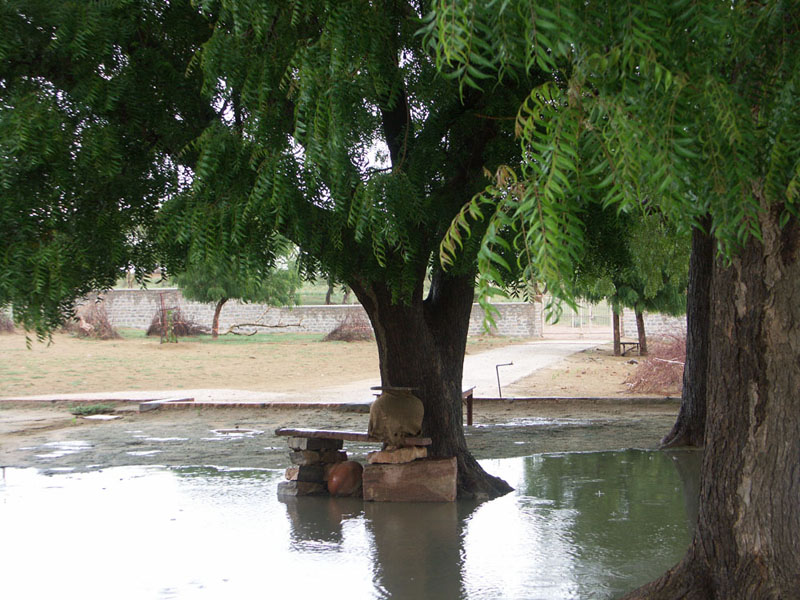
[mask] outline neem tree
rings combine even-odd
[[[300,277],[293,265],[288,262],[288,247],[280,253],[287,262],[275,268],[266,274],[244,272],[236,262],[224,257],[215,262],[191,263],[174,275],[173,279],[185,298],[215,305],[211,331],[213,340],[218,337],[220,316],[223,306],[231,299],[265,304],[272,306],[287,306],[297,303],[297,291],[300,286]]]
[[[418,32],[427,2],[261,2],[118,0],[96,3],[5,0],[0,7],[0,155],[4,198],[0,220],[5,251],[0,257],[0,304],[11,302],[26,324],[43,332],[56,325],[76,294],[108,286],[128,262],[148,268],[160,251],[170,271],[232,255],[250,271],[272,267],[274,233],[279,233],[300,247],[299,265],[304,274],[323,273],[350,286],[365,308],[376,332],[382,385],[412,387],[425,405],[424,433],[433,437],[432,456],[457,456],[459,494],[493,496],[509,491],[508,484],[486,474],[468,452],[461,417],[462,366],[480,244],[472,241],[446,273],[435,259],[443,235],[464,203],[485,185],[484,169],[517,162],[513,115],[530,88],[541,81],[534,72],[485,92],[459,90],[458,82],[442,76]],[[430,292],[423,296],[423,283],[431,272]]]
[[[708,371],[708,411],[699,518],[693,543],[684,559],[660,579],[630,594],[629,598],[791,598],[800,588],[798,561],[800,465],[800,225],[797,214],[800,184],[800,6],[797,2],[765,1],[660,2],[524,1],[501,3],[438,2],[427,31],[441,50],[440,65],[454,69],[467,87],[513,79],[534,65],[555,74],[555,82],[535,87],[518,112],[522,164],[517,195],[500,186],[470,203],[443,249],[446,254],[457,251],[458,230],[471,213],[486,212],[491,223],[516,223],[522,235],[515,242],[531,257],[528,268],[565,296],[575,295],[570,276],[585,239],[581,199],[602,192],[606,203],[630,211],[653,205],[678,224],[698,227],[707,214],[718,253],[712,269]],[[499,242],[491,225],[482,243],[490,248]]]
[[[184,3],[140,2],[79,3],[3,0],[0,9],[0,304],[13,304],[15,318],[41,336],[59,325],[75,299],[93,290],[109,289],[129,264],[135,265],[140,280],[155,267],[156,257],[150,230],[158,205],[181,189],[178,166],[192,162],[195,154],[187,146],[215,116],[208,100],[197,93],[202,81],[198,73],[186,74],[186,65],[210,33],[207,22]]]
[[[584,231],[583,250],[575,265],[573,275],[575,292],[581,298],[594,302],[605,300],[612,306],[617,322],[619,310],[623,307],[635,310],[641,355],[647,353],[646,336],[643,319],[643,311],[679,315],[685,313],[688,265],[690,248],[688,236],[680,232],[659,214],[648,214],[620,212],[597,201],[588,201],[583,209],[582,220],[588,224]],[[619,327],[615,322],[614,333],[614,352],[619,355]]]

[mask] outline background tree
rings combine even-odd
[[[73,300],[91,291],[112,287],[129,265],[135,265],[140,282],[158,261],[148,229],[159,203],[181,189],[180,166],[193,160],[194,153],[186,146],[215,115],[208,100],[196,93],[202,81],[198,73],[186,75],[186,65],[211,32],[204,19],[185,2],[54,3],[46,0],[0,1],[0,218],[0,304],[13,304],[15,317],[42,336],[55,327],[71,312]]]
[[[212,338],[216,339],[219,334],[219,321],[222,308],[227,301],[233,299],[267,304],[271,306],[288,306],[297,303],[297,291],[300,286],[300,277],[293,265],[288,262],[288,251],[283,251],[282,256],[285,260],[285,264],[277,266],[265,277],[242,272],[237,265],[225,260],[216,263],[192,264],[185,270],[173,275],[174,281],[186,298],[206,303],[215,303],[215,309],[212,322]]]
[[[647,355],[647,343],[643,317],[644,312],[657,312],[676,316],[685,313],[689,250],[690,246],[686,235],[682,234],[659,214],[623,213],[590,201],[583,210],[584,220],[588,223],[582,255],[576,264],[573,276],[577,295],[594,303],[606,299],[617,316],[624,307],[635,311],[640,354]],[[615,354],[619,354],[620,329],[618,315],[615,319],[614,334]]]
[[[670,431],[661,441],[662,448],[685,446],[703,447],[705,440],[705,434],[707,407],[707,375],[711,350],[710,345],[711,301],[712,279],[714,265],[715,243],[710,231],[710,219],[704,218],[699,226],[692,231],[692,246],[688,285],[686,357],[684,368],[680,410],[675,423]]]
[[[711,293],[706,441],[702,470],[701,503],[694,541],[683,561],[655,582],[630,594],[630,598],[776,598],[793,596],[800,585],[797,558],[800,518],[796,509],[800,447],[800,351],[796,342],[800,337],[800,225],[797,212],[800,189],[800,8],[797,2],[648,2],[636,3],[564,1],[536,2],[522,0],[497,6],[463,2],[438,2],[427,31],[441,50],[440,65],[452,64],[467,87],[490,77],[491,83],[517,77],[533,64],[556,74],[555,82],[535,87],[517,115],[526,195],[512,207],[503,193],[482,196],[471,203],[472,214],[490,211],[490,223],[518,224],[519,244],[529,248],[529,269],[566,297],[576,295],[569,276],[586,238],[580,199],[587,182],[583,175],[601,173],[604,177],[590,192],[603,191],[606,203],[629,208],[653,203],[678,224],[697,227],[707,214],[720,255],[714,262]],[[491,225],[482,243],[490,247],[498,243]],[[458,244],[448,239],[444,251],[453,252]]]
[[[457,456],[460,495],[492,496],[509,491],[509,485],[486,474],[468,452],[461,417],[461,376],[480,244],[470,241],[447,273],[433,260],[445,230],[464,202],[484,186],[484,169],[517,162],[513,113],[539,75],[533,72],[495,87],[491,93],[459,90],[458,81],[440,76],[429,48],[417,33],[428,2],[370,1],[267,3],[259,1],[116,0],[77,4],[4,0],[0,5],[0,153],[3,191],[14,200],[1,206],[0,229],[8,249],[0,258],[0,304],[10,302],[26,324],[43,333],[57,324],[76,296],[94,288],[109,287],[129,262],[148,270],[157,257],[171,272],[232,257],[249,272],[268,272],[277,232],[300,247],[298,262],[302,276],[328,275],[349,285],[365,308],[377,337],[382,385],[412,387],[425,405],[424,433],[432,437],[431,456]],[[430,268],[430,291],[422,292]]]

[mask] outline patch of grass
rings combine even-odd
[[[130,328],[124,327],[118,328],[118,332],[123,339],[140,339],[144,340],[147,339],[146,331],[141,329]]]
[[[263,344],[273,344],[307,342],[316,342],[322,340],[323,335],[316,333],[257,333],[250,336],[230,335],[220,336],[217,340],[213,340],[210,335],[199,336],[193,340],[200,343],[218,345],[240,345]]]
[[[116,409],[115,406],[106,404],[91,404],[87,405],[74,405],[69,409],[70,413],[76,416],[87,416],[101,414],[110,414],[114,413]]]

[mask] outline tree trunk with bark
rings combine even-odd
[[[474,279],[470,276],[452,277],[436,270],[427,299],[422,300],[422,278],[410,304],[396,303],[387,287],[377,283],[365,284],[354,281],[351,287],[365,309],[372,323],[378,348],[382,387],[411,387],[424,404],[423,435],[432,438],[429,457],[456,457],[458,464],[458,498],[493,498],[507,493],[513,489],[503,480],[486,473],[468,451],[463,428],[462,401],[462,382],[463,362],[473,298]]]
[[[687,322],[686,355],[683,377],[681,405],[677,419],[672,429],[661,441],[662,448],[689,446],[701,447],[704,443],[707,399],[707,373],[709,352],[710,306],[715,243],[710,231],[711,222],[709,218],[704,218],[700,228],[693,229],[687,298]]]
[[[620,323],[620,315],[617,309],[612,309],[613,335],[613,350],[614,356],[621,356],[621,346]]]
[[[708,411],[698,524],[692,545],[681,563],[654,582],[632,593],[627,597],[654,600],[694,599],[747,600],[796,598],[800,589],[800,373],[800,224],[794,217],[782,231],[778,226],[780,211],[772,207],[762,217],[763,245],[752,239],[727,268],[720,260],[715,263],[711,302],[710,359],[708,374]]]
[[[214,313],[212,323],[212,339],[217,340],[219,333],[219,321],[221,310],[224,305],[228,300],[228,298],[223,298],[217,302]]]
[[[636,310],[635,313],[639,346],[639,356],[645,356],[648,354],[646,333],[643,314],[640,310]]]

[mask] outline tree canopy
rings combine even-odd
[[[41,334],[59,325],[75,298],[92,290],[109,288],[129,264],[135,265],[140,279],[154,267],[156,259],[149,231],[157,207],[180,189],[179,166],[192,157],[184,149],[213,114],[207,101],[193,91],[201,84],[198,74],[186,74],[186,65],[210,32],[199,14],[186,11],[184,3],[138,2],[90,3],[4,0],[0,5],[0,238],[4,241],[0,261],[0,304],[13,304],[15,318]]]
[[[437,47],[439,64],[460,78],[463,88],[491,88],[500,81],[515,80],[533,67],[552,73],[552,79],[531,89],[528,98],[518,107],[516,123],[523,165],[512,177],[507,175],[463,210],[465,215],[490,214],[490,233],[517,223],[516,245],[524,251],[529,276],[543,278],[554,291],[568,297],[577,294],[570,277],[586,242],[583,207],[590,197],[621,211],[648,211],[652,206],[684,228],[695,226],[706,212],[712,215],[711,229],[726,256],[761,235],[758,216],[766,206],[777,207],[782,225],[797,214],[800,191],[800,120],[797,109],[799,79],[796,2],[633,2],[521,1],[504,3],[438,2],[428,19],[427,39]],[[442,249],[445,260],[456,251],[464,219],[457,221]],[[499,236],[487,235],[483,243],[488,249],[500,243]]]
[[[300,247],[299,267],[307,275],[321,271],[343,282],[352,277],[386,283],[397,299],[408,301],[452,217],[464,200],[482,188],[482,167],[514,162],[512,115],[531,79],[497,88],[491,95],[474,92],[459,95],[456,82],[441,77],[418,32],[423,5],[387,2],[292,3],[126,0],[92,3],[4,0],[0,8],[0,154],[4,200],[0,224],[6,250],[0,258],[0,302],[13,304],[18,319],[41,333],[56,326],[76,295],[110,286],[121,270],[133,264],[142,277],[159,260],[176,272],[185,264],[233,254],[249,269],[271,269],[273,232],[280,232]],[[477,243],[460,263],[461,272],[472,272]]]
[[[459,456],[459,489],[495,494],[509,486],[485,488],[482,471],[467,450],[460,419],[462,365],[480,243],[472,238],[445,273],[436,258],[442,237],[464,203],[486,185],[485,171],[518,163],[513,114],[529,90],[545,77],[534,68],[485,92],[459,89],[459,81],[440,75],[432,49],[418,32],[429,3],[422,1],[366,0],[266,3],[259,0],[114,0],[86,3],[4,0],[0,4],[0,156],[3,161],[2,188],[10,199],[0,214],[0,233],[9,245],[0,258],[0,304],[12,303],[16,315],[42,334],[56,325],[75,297],[95,287],[107,287],[130,262],[146,273],[156,259],[171,272],[232,257],[243,272],[264,274],[272,268],[277,233],[299,246],[298,266],[305,277],[320,273],[349,285],[364,306],[376,330],[383,386],[414,387],[427,407],[423,428],[433,439],[432,456]]]
[[[439,1],[427,20],[426,35],[439,51],[439,65],[461,79],[464,88],[490,87],[536,67],[552,74],[550,81],[535,87],[516,113],[522,168],[504,171],[501,178],[461,210],[441,248],[444,261],[455,255],[472,220],[483,217],[492,222],[482,240],[485,254],[510,243],[498,231],[509,232],[530,277],[542,277],[553,291],[569,298],[578,295],[572,275],[588,239],[584,211],[593,198],[621,212],[661,213],[678,227],[710,230],[719,255],[712,265],[708,342],[708,402],[699,515],[693,541],[682,562],[625,598],[765,599],[792,596],[798,588],[797,457],[800,453],[800,361],[798,357],[800,285],[800,112],[800,3],[780,0],[631,2],[570,0],[489,2]],[[490,286],[502,261],[493,258],[483,272]]]
[[[215,262],[191,263],[173,276],[184,297],[201,302],[216,304],[211,330],[214,338],[218,337],[220,312],[223,306],[228,300],[237,300],[267,304],[271,306],[287,306],[297,303],[297,292],[301,282],[293,261],[290,261],[291,246],[284,242],[282,250],[278,252],[278,257],[284,260],[284,264],[278,265],[265,275],[248,273],[241,270],[236,262],[223,258]]]

